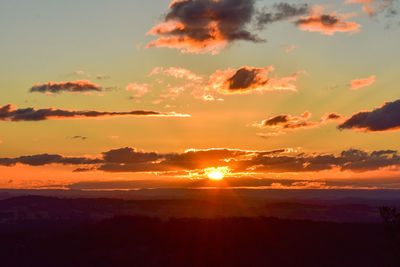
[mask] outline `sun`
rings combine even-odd
[[[230,172],[229,167],[222,167],[214,168],[216,167],[212,167],[204,170],[205,173],[208,178],[214,180],[221,180]]]
[[[224,174],[222,172],[218,171],[214,171],[210,172],[207,174],[208,178],[215,180],[222,180],[224,178]]]

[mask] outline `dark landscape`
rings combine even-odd
[[[0,250],[3,266],[400,266],[400,215],[389,207],[400,207],[396,191],[387,191],[387,198],[378,200],[379,192],[374,193],[358,192],[363,198],[339,198],[348,194],[357,195],[357,192],[324,192],[324,197],[316,198],[321,192],[317,191],[256,190],[146,190],[119,192],[87,192],[85,197],[75,197],[86,192],[40,191],[35,194],[29,190],[3,190],[0,195]],[[109,198],[120,193],[122,198]],[[330,193],[336,198],[329,198]]]

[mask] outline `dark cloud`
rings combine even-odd
[[[246,29],[246,25],[250,22],[255,12],[254,5],[255,0],[222,0],[218,1],[210,0],[188,0],[186,1],[173,1],[170,5],[170,10],[165,16],[164,21],[152,29],[148,34],[158,35],[160,38],[148,44],[147,47],[166,47],[179,49],[181,52],[204,53],[208,52],[217,53],[221,49],[231,42],[237,40],[245,40],[255,42],[263,41]]]
[[[263,151],[254,151],[227,149],[191,150],[181,153],[160,154],[153,152],[140,152],[132,148],[122,148],[103,153],[104,157],[104,161],[98,169],[107,172],[154,172],[189,171],[205,169],[211,167],[229,167],[233,174],[254,173],[308,172],[316,172],[337,168],[343,171],[350,170],[348,171],[359,172],[370,171],[393,166],[400,167],[400,157],[397,151],[391,150],[384,150],[368,152],[363,150],[351,149],[344,151],[339,154],[294,154],[287,150]],[[109,158],[105,155],[113,155]]]
[[[64,119],[87,118],[94,118],[117,117],[125,116],[144,117],[188,117],[189,115],[173,113],[162,113],[154,111],[150,111],[138,110],[122,112],[97,111],[85,110],[81,111],[75,110],[66,110],[50,108],[38,109],[30,108],[18,109],[9,104],[0,108],[0,121],[37,121],[53,119]]]
[[[55,154],[40,154],[38,155],[23,156],[15,158],[0,158],[0,165],[7,166],[12,166],[16,164],[23,164],[33,166],[41,166],[49,164],[56,164],[73,165],[96,164],[104,162],[100,159],[92,159],[84,157],[66,157],[61,155]]]
[[[347,170],[355,172],[361,172],[365,171],[378,170],[382,168],[393,166],[400,167],[400,157],[397,151],[378,151],[368,152],[355,149],[351,149],[342,152],[340,155],[328,154],[312,154],[286,155],[272,156],[258,155],[250,160],[241,162],[242,166],[241,169],[246,170],[253,165],[253,170],[256,172],[312,172],[325,170],[329,170],[334,168],[338,168],[343,171]]]
[[[131,148],[125,148],[121,149],[113,150],[103,153],[105,162],[99,169],[100,170],[112,172],[161,172],[169,171],[192,170],[206,168],[212,166],[220,166],[230,159],[243,155],[247,155],[249,153],[241,150],[223,149],[193,150],[184,151],[186,152],[180,154],[176,153],[160,154],[152,152],[141,152]]]
[[[75,172],[95,171],[116,172],[142,172],[157,173],[172,176],[188,175],[190,172],[203,178],[207,168],[216,168],[221,167],[230,169],[229,174],[235,177],[246,177],[250,173],[256,174],[302,172],[316,172],[335,169],[343,171],[360,172],[379,170],[383,168],[400,168],[400,156],[397,150],[380,150],[371,152],[354,149],[345,150],[339,154],[303,153],[296,153],[291,150],[255,151],[223,148],[219,149],[189,150],[182,153],[170,153],[164,154],[142,151],[127,147],[103,152],[101,158],[75,157],[67,157],[60,155],[43,154],[13,158],[0,158],[0,166],[12,166],[16,164],[23,164],[33,166],[41,166],[49,164],[79,165]]]
[[[400,166],[400,157],[397,151],[392,150],[388,150],[374,151],[371,153],[367,153],[367,152],[354,149],[350,149],[341,153],[341,157],[348,160],[341,165],[342,170],[363,171],[376,170],[384,167],[393,166]]]
[[[256,126],[260,128],[283,129],[288,129],[309,128],[314,127],[319,125],[321,123],[317,122],[313,122],[307,121],[311,118],[311,113],[307,111],[300,116],[293,116],[285,114],[278,115],[271,118],[269,118],[256,125]]]
[[[284,3],[275,4],[269,12],[257,12],[255,6],[255,0],[175,0],[170,4],[168,13],[165,15],[162,22],[151,29],[148,34],[160,36],[158,39],[148,44],[147,47],[163,47],[176,48],[182,52],[201,53],[205,53],[210,52],[216,54],[222,49],[227,47],[231,43],[238,40],[242,40],[254,42],[262,42],[264,41],[249,29],[251,22],[255,21],[258,28],[261,29],[265,25],[270,23],[288,19],[305,13],[309,10],[307,5],[296,5]]]
[[[397,100],[393,102],[387,102],[380,107],[371,111],[362,111],[354,114],[344,122],[338,126],[339,130],[348,129],[361,130],[369,132],[383,131],[398,130],[400,126],[400,100]]]
[[[129,163],[146,162],[150,162],[155,161],[163,157],[163,156],[158,154],[154,152],[145,152],[139,151],[134,148],[126,147],[124,148],[116,149],[107,151],[102,153],[105,161],[111,163]]]
[[[335,113],[330,113],[325,116],[326,120],[335,120],[340,119],[343,117],[339,114]]]
[[[320,124],[322,123],[326,123],[334,121],[339,121],[343,119],[343,116],[337,113],[333,112],[332,113],[328,113],[322,116],[321,121],[320,119]]]
[[[259,79],[258,74],[263,70],[261,69],[255,68],[251,69],[243,67],[238,70],[237,70],[235,74],[226,81],[229,83],[229,89],[232,90],[247,90],[245,89],[251,88],[252,85],[256,84],[261,86],[266,84],[267,82],[268,84],[268,79]]]
[[[268,24],[276,22],[293,18],[301,15],[305,15],[309,13],[310,9],[309,4],[293,4],[283,3],[279,3],[272,6],[271,11],[267,10],[258,14],[256,18],[256,21],[258,29],[262,29]]]
[[[208,93],[216,91],[221,94],[247,94],[255,92],[259,92],[260,93],[268,91],[297,91],[297,87],[294,83],[302,72],[297,72],[285,77],[270,77],[270,73],[275,70],[273,66],[269,66],[264,68],[260,68],[245,66],[236,69],[218,70],[209,77],[209,79],[204,88],[205,93]]]
[[[72,139],[76,139],[85,140],[88,138],[84,136],[82,136],[76,135],[78,136],[73,136]]]
[[[254,123],[252,126],[263,129],[267,129],[272,131],[265,133],[258,133],[257,135],[263,138],[267,139],[271,137],[278,136],[285,134],[290,130],[303,129],[308,129],[312,128],[319,127],[330,122],[335,121],[342,120],[342,115],[335,113],[328,113],[322,116],[319,121],[309,121],[312,115],[310,112],[306,111],[299,116],[294,116],[287,114],[282,114],[274,116],[270,118],[266,119],[259,123]]]
[[[33,86],[30,90],[30,92],[51,93],[58,93],[66,91],[67,92],[81,92],[98,91],[102,91],[102,90],[101,86],[91,82],[87,80],[75,80],[77,81],[59,82],[50,82],[43,84],[37,84]]]

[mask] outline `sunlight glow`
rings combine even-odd
[[[205,173],[208,178],[214,180],[222,180],[226,175],[230,173],[230,171],[229,167],[222,167],[214,168],[216,167],[212,167],[204,170]]]

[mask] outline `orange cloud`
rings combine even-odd
[[[222,70],[218,70],[210,76],[209,80],[205,86],[205,90],[206,96],[208,93],[217,92],[223,94],[246,94],[256,92],[261,93],[267,91],[297,91],[296,85],[293,83],[302,72],[297,72],[289,76],[280,78],[274,77],[269,77],[270,72],[274,72],[274,67],[270,66],[265,68],[259,68],[244,66],[236,70],[232,69]]]
[[[393,6],[393,0],[346,0],[345,3],[348,4],[362,4],[363,8],[362,8],[364,12],[368,14],[369,16],[373,16],[380,12]]]
[[[351,13],[349,14],[337,15],[335,11],[329,14],[323,14],[324,7],[317,5],[311,11],[309,16],[299,18],[295,23],[301,30],[313,32],[319,32],[323,34],[329,35],[333,35],[337,32],[343,32],[356,33],[360,31],[361,25],[357,23],[345,21],[346,19],[355,15],[356,14]]]
[[[127,91],[132,91],[137,93],[130,97],[132,98],[139,98],[143,96],[144,95],[149,92],[148,84],[144,84],[132,83],[130,84],[128,84],[125,89]]]
[[[360,79],[352,80],[350,84],[350,89],[355,90],[359,89],[360,88],[372,85],[375,81],[376,75],[373,75],[365,79]]]
[[[322,116],[319,121],[309,121],[312,115],[310,112],[306,111],[299,116],[294,116],[286,114],[281,114],[264,120],[260,123],[254,123],[252,126],[263,129],[267,129],[272,130],[272,132],[264,133],[257,133],[257,136],[264,138],[268,138],[285,134],[289,131],[293,130],[302,129],[308,129],[318,127],[329,122],[342,119],[342,116],[336,113],[328,113]]]
[[[156,47],[160,47],[173,48],[178,49],[182,53],[196,53],[201,54],[210,53],[214,55],[219,53],[220,49],[221,50],[227,47],[228,41],[224,39],[220,32],[218,28],[217,23],[213,22],[203,28],[208,31],[209,38],[205,40],[197,40],[193,38],[186,36],[179,37],[175,36],[165,37],[161,37],[158,39],[149,43],[146,48]],[[155,35],[168,35],[173,32],[179,31],[186,32],[185,26],[176,22],[170,22],[167,24],[171,24],[175,26],[166,26],[165,24],[161,24],[156,26],[148,32],[148,34]]]
[[[186,79],[190,81],[198,82],[203,80],[203,77],[194,73],[187,69],[179,67],[171,67],[167,69],[165,69],[162,67],[155,67],[149,75],[150,76],[157,74],[163,74],[179,79]]]
[[[152,102],[154,104],[158,104],[162,102],[162,101],[170,98],[170,99],[174,100],[185,91],[186,87],[187,86],[177,86],[175,87],[169,88],[166,94],[164,94],[160,95],[160,97]]]

